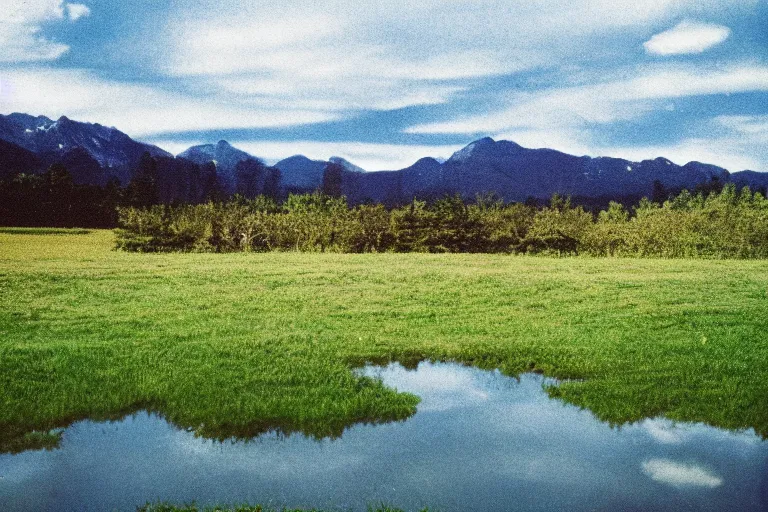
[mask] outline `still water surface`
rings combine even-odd
[[[702,425],[678,424],[659,418],[617,429],[595,420],[591,413],[548,398],[542,388],[543,378],[526,374],[519,380],[459,365],[422,363],[414,372],[397,365],[363,370],[367,375],[380,377],[389,385],[422,397],[417,414],[405,422],[349,428],[340,439],[317,441],[299,436],[264,435],[248,443],[219,443],[197,438],[170,425],[157,415],[138,414],[116,423],[79,422],[66,429],[59,449],[0,456],[0,510],[135,510],[136,505],[159,500],[204,504],[245,502],[364,511],[367,504],[387,503],[410,509],[426,506],[446,512],[474,510],[523,511],[581,510],[641,511],[768,511],[768,445],[751,432],[727,432]]]

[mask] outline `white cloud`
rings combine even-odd
[[[350,0],[331,0],[320,4],[312,0],[267,0],[250,5],[234,0],[202,0],[171,13],[168,29],[161,32],[162,41],[152,41],[158,71],[179,77],[204,77],[244,96],[268,96],[275,102],[296,101],[335,109],[346,103],[351,109],[395,109],[409,106],[442,103],[472,84],[471,80],[545,66],[559,65],[581,58],[590,49],[621,55],[623,50],[615,41],[622,41],[626,50],[647,33],[647,26],[675,16],[720,11],[724,2],[684,0],[613,1],[591,0],[564,3],[551,0],[500,2],[493,0],[426,0],[416,3],[399,0],[384,2],[354,2]],[[731,0],[726,3],[733,9],[756,0]]]
[[[66,13],[73,22],[91,11],[83,4],[67,4],[61,0],[30,0],[21,2],[16,0],[1,0],[0,6],[0,63],[17,63],[56,60],[70,50],[68,45],[51,40],[43,35],[42,26],[47,23],[55,22],[64,20]]]
[[[664,32],[655,35],[643,45],[648,53],[664,56],[672,55],[701,53],[724,42],[732,34],[728,27],[718,25],[683,21],[673,28]]]
[[[606,147],[597,145],[590,146],[590,154],[595,154],[641,160],[663,156],[681,165],[691,161],[697,161],[719,165],[733,172],[744,170],[768,171],[768,115],[740,116],[720,116],[699,121],[701,136],[685,138],[675,143],[665,145],[645,146]]]
[[[632,78],[571,87],[547,89],[534,92],[511,92],[507,100],[508,108],[500,112],[444,122],[419,125],[408,128],[405,133],[446,134],[492,133],[515,128],[534,128],[549,129],[560,126],[579,127],[591,124],[604,124],[624,120],[636,119],[659,108],[659,101],[685,97],[757,91],[768,91],[768,67],[756,65],[742,65],[719,69],[705,69],[689,67],[665,67],[642,70]]]
[[[750,147],[749,142],[742,139],[730,137],[686,138],[679,142],[666,145],[634,146],[615,146],[607,147],[595,145],[590,149],[589,154],[624,158],[637,161],[663,156],[680,165],[693,161],[708,163],[721,166],[733,172],[749,169],[757,171],[765,171],[768,160],[768,154],[761,148]]]
[[[64,19],[64,9],[62,0],[28,0],[24,1],[4,0],[0,5],[0,21],[21,24],[25,23],[34,24],[56,19]]]
[[[354,46],[344,49],[341,57],[339,48],[321,41],[332,30],[321,30],[313,36],[312,44],[283,47],[275,40],[260,35],[250,41],[250,45],[244,43],[246,33],[258,31],[254,28],[243,33],[238,32],[232,45],[226,32],[222,32],[221,39],[217,44],[196,46],[194,50],[177,58],[175,65],[168,71],[175,75],[200,80],[211,85],[211,90],[228,92],[257,101],[268,99],[271,104],[296,104],[331,110],[356,110],[360,109],[391,110],[418,105],[433,105],[447,102],[457,94],[466,90],[466,86],[457,85],[455,81],[467,77],[491,75],[508,70],[497,65],[489,56],[470,52],[463,52],[435,57],[416,63],[386,54],[384,49],[372,46]],[[311,37],[300,27],[294,38],[302,41]]]
[[[167,70],[176,75],[217,75],[291,68],[297,65],[310,65],[314,68],[323,64],[319,60],[312,61],[314,50],[322,41],[340,36],[341,26],[322,14],[301,18],[296,17],[264,19],[262,13],[255,22],[244,16],[237,20],[214,21],[203,26],[194,20],[180,25],[173,33],[171,44],[175,47]]]
[[[401,169],[411,165],[419,159],[429,156],[436,157],[448,157],[459,149],[462,145],[417,145],[344,142],[292,141],[236,141],[236,145],[253,154],[272,162],[297,154],[303,154],[313,159],[326,160],[332,156],[340,156],[369,171],[390,170]]]
[[[69,46],[49,40],[40,34],[40,29],[33,26],[8,24],[0,27],[0,46],[2,50],[0,54],[0,63],[12,63],[42,61],[48,61],[57,59],[63,55],[69,50]]]
[[[403,0],[384,2],[355,2],[351,0],[331,0],[320,4],[312,0],[265,0],[249,6],[238,0],[200,0],[192,6],[187,4],[172,16],[174,29],[167,42],[170,52],[168,60],[175,71],[208,73],[226,67],[230,72],[259,70],[264,50],[280,49],[293,55],[299,55],[317,48],[331,49],[335,63],[356,60],[360,49],[411,65],[423,64],[431,59],[466,52],[485,56],[491,69],[475,69],[482,77],[495,68],[535,66],[544,61],[552,62],[552,58],[578,55],[591,43],[606,44],[605,37],[611,35],[625,37],[634,33],[640,38],[650,24],[656,24],[671,17],[718,12],[725,8],[735,10],[744,5],[753,5],[756,0],[648,0],[641,2],[630,0],[583,0],[567,3],[545,0],[499,2],[495,0],[426,0],[414,3]],[[208,28],[199,26],[202,18],[207,20]],[[445,60],[446,68],[460,68]],[[317,60],[313,66],[325,64]]]
[[[69,18],[72,21],[76,21],[81,18],[90,15],[91,11],[90,8],[83,4],[70,3],[65,5],[66,7]]]
[[[687,432],[672,421],[664,419],[646,419],[641,423],[641,427],[653,438],[658,442],[662,444],[679,444],[683,442],[687,436]]]
[[[267,78],[253,78],[243,77],[211,79],[209,82],[214,89],[235,94],[251,104],[261,104],[277,107],[311,108],[332,111],[365,110],[391,110],[416,105],[432,105],[445,103],[467,89],[456,85],[428,84],[404,80],[397,80],[374,77],[347,81],[339,81],[331,91],[324,80],[292,80],[286,76],[279,77],[275,76]]]
[[[575,130],[565,127],[552,127],[550,128],[527,128],[515,129],[499,132],[491,132],[492,139],[501,140],[508,140],[513,141],[527,148],[549,148],[575,155],[593,154],[593,148],[590,144],[587,134],[581,130]]]
[[[750,138],[750,143],[754,142],[768,144],[768,115],[741,116],[739,115],[723,115],[715,118],[714,121],[721,126],[727,128],[736,135],[746,136]]]
[[[417,395],[422,399],[417,409],[422,412],[429,411],[444,411],[456,408],[488,401],[491,397],[486,384],[479,380],[475,370],[451,364],[420,362],[416,371],[405,369],[401,364],[391,364],[384,368],[376,367],[365,368],[361,373],[365,375],[381,379],[389,387],[396,389],[401,392],[409,392]]]
[[[723,485],[723,480],[700,466],[680,463],[664,459],[652,459],[642,463],[642,469],[645,474],[655,481],[667,484],[677,488],[686,487],[702,487],[715,488]]]
[[[18,70],[0,74],[0,111],[10,112],[16,111],[47,115],[53,117],[64,115],[75,119],[113,125],[135,137],[145,137],[161,133],[201,130],[273,127],[283,127],[338,119],[338,114],[309,109],[273,108],[228,102],[217,98],[204,98],[141,85],[127,84],[103,79],[83,70],[34,69],[36,70]]]

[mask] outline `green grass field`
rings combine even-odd
[[[108,419],[141,409],[156,410],[176,424],[212,438],[247,437],[274,428],[320,436],[339,435],[345,426],[362,421],[378,422],[406,418],[415,411],[417,397],[386,388],[377,381],[355,376],[351,370],[367,361],[412,363],[424,359],[455,360],[512,374],[533,370],[571,381],[549,390],[551,395],[589,409],[606,422],[621,423],[657,415],[729,428],[752,428],[768,436],[768,262],[517,257],[495,255],[341,254],[131,254],[113,251],[113,234],[105,230],[76,235],[20,232],[0,232],[0,452],[55,445],[57,434],[48,432],[82,418]]]

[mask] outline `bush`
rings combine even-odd
[[[117,232],[117,247],[126,251],[147,252],[181,251],[189,252],[284,251],[361,253],[368,252],[469,252],[612,256],[671,257],[768,258],[768,199],[745,188],[740,193],[730,184],[719,191],[694,195],[686,191],[660,205],[644,199],[631,211],[614,202],[595,216],[571,204],[569,199],[554,196],[548,206],[541,208],[520,204],[505,204],[498,199],[483,197],[468,205],[458,196],[446,197],[431,204],[416,200],[403,207],[388,210],[382,205],[349,206],[344,197],[333,197],[320,193],[289,196],[282,206],[262,196],[250,200],[237,195],[232,201],[197,205],[134,207],[118,209],[120,228]]]

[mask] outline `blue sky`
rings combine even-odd
[[[113,125],[140,140],[155,143],[177,154],[189,145],[226,140],[270,162],[299,152],[321,160],[339,154],[370,170],[403,168],[422,156],[448,157],[455,150],[482,136],[513,140],[527,147],[550,147],[576,154],[620,156],[635,159],[665,156],[680,164],[696,159],[730,168],[768,171],[768,3],[764,0],[587,0],[567,2],[551,0],[441,0],[361,2],[350,0],[295,0],[248,2],[228,0],[76,0],[0,0],[0,113],[19,111]]]

